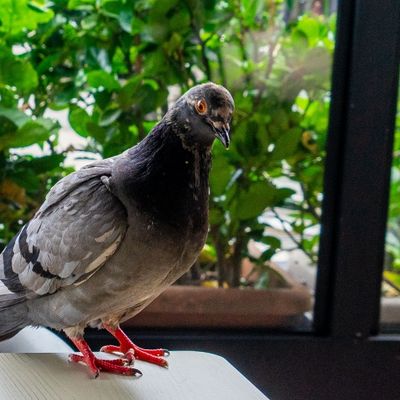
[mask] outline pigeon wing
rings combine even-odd
[[[29,223],[25,225],[4,250],[0,258],[0,278],[10,291],[25,293],[31,296],[50,294],[65,286],[78,284],[92,275],[115,253],[124,237],[127,227],[126,211],[123,205],[109,190],[107,182],[111,174],[113,159],[96,162],[64,178],[56,184],[48,194],[44,203]]]

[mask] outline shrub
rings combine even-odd
[[[212,1],[184,0],[162,1],[144,0],[132,2],[120,0],[61,0],[56,2],[0,0],[0,160],[1,166],[0,193],[2,197],[0,235],[3,245],[41,202],[47,189],[69,170],[61,167],[65,155],[57,152],[58,124],[42,117],[47,109],[59,110],[68,109],[69,121],[75,132],[88,140],[85,151],[107,157],[117,154],[135,144],[147,134],[167,108],[167,95],[177,95],[197,83],[212,80],[228,87],[236,102],[232,147],[228,153],[217,143],[214,148],[214,163],[211,176],[210,234],[203,258],[218,266],[219,284],[240,285],[241,258],[250,257],[265,275],[264,265],[281,247],[279,238],[265,233],[269,222],[262,216],[267,208],[284,226],[297,248],[302,249],[315,263],[318,232],[311,229],[319,226],[325,141],[329,106],[330,68],[334,43],[335,17],[314,12],[296,15],[292,2],[272,1]],[[28,146],[36,142],[48,153],[40,158],[15,152],[15,148]],[[265,249],[257,259],[247,251],[250,240],[262,242]]]

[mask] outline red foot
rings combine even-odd
[[[90,371],[91,376],[96,379],[99,374],[99,371],[101,371],[131,376],[141,376],[142,374],[140,371],[132,367],[126,366],[126,360],[120,359],[107,360],[99,359],[92,352],[87,344],[84,339],[75,339],[71,338],[71,339],[75,345],[80,351],[83,355],[71,354],[69,356],[69,360],[73,362],[84,362],[88,367]]]
[[[158,365],[164,367],[168,367],[168,363],[162,356],[169,356],[169,351],[165,349],[145,349],[138,346],[134,344],[124,332],[119,327],[115,329],[108,326],[104,324],[104,328],[110,332],[118,341],[120,345],[119,346],[111,345],[105,346],[100,349],[100,351],[113,354],[117,353],[122,354],[126,358],[128,362],[132,362],[136,359],[144,361]]]

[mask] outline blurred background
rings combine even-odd
[[[209,237],[200,257],[189,273],[180,279],[179,284],[210,288],[271,289],[303,288],[301,306],[290,314],[312,319],[312,300],[317,269],[325,154],[330,99],[331,69],[335,40],[337,1],[295,0],[206,0],[137,0],[64,0],[56,1],[0,0],[0,250],[33,214],[56,181],[84,164],[117,154],[134,145],[146,135],[178,97],[195,84],[211,81],[224,85],[232,92],[236,105],[232,131],[232,145],[228,152],[217,142],[213,149],[214,160],[210,180],[211,188]],[[400,296],[400,205],[400,162],[394,157],[391,199],[382,295],[393,298]],[[394,155],[400,151],[400,121],[398,117]]]

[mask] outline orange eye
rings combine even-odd
[[[205,114],[207,111],[207,104],[205,100],[204,99],[200,99],[202,100],[197,101],[195,105],[196,111],[200,114]]]

